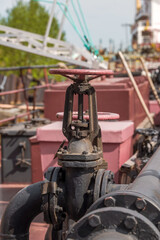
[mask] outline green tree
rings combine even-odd
[[[37,2],[33,0],[28,1],[30,2],[25,2],[21,0],[18,0],[16,6],[15,6],[11,9],[7,10],[7,16],[4,18],[0,18],[0,24],[19,29],[42,35],[44,36],[49,17],[49,15],[46,9],[41,5]],[[29,65],[50,64],[54,64],[57,62],[56,61],[52,59],[39,56],[33,54],[18,50],[2,46],[0,46],[0,65],[9,67],[10,66],[24,66]],[[56,38],[59,30],[59,26],[58,22],[56,18],[53,18],[49,36],[55,38]],[[63,31],[62,37],[63,41],[65,38],[65,34]]]

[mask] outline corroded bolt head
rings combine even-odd
[[[137,221],[136,221],[135,217],[131,216],[127,216],[124,222],[124,224],[126,228],[131,230],[132,229],[137,225]]]
[[[83,151],[82,153],[83,155],[87,155],[89,153],[87,151]]]
[[[69,152],[65,149],[63,149],[62,152],[64,154],[68,153]]]
[[[104,205],[107,207],[111,207],[115,206],[116,200],[112,197],[108,197],[104,199]]]
[[[137,198],[135,204],[137,208],[137,209],[142,210],[146,207],[147,204],[145,200],[141,198]]]
[[[91,152],[96,153],[98,152],[97,146],[93,146],[93,151]]]
[[[89,216],[88,221],[90,226],[92,227],[96,227],[100,225],[101,224],[101,220],[99,216],[92,214],[94,215]]]
[[[57,213],[59,212],[63,212],[63,208],[59,206],[56,206],[55,209]]]

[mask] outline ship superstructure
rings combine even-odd
[[[155,49],[156,51],[160,51],[160,0],[136,0],[136,10],[135,23],[132,27],[132,45],[135,50],[139,49],[145,51],[143,50],[148,50]]]

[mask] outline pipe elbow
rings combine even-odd
[[[29,228],[32,221],[38,214],[42,212],[42,207],[41,209],[42,204],[41,187],[41,185],[45,182],[43,181],[36,183],[29,186],[23,189],[16,194],[12,199],[8,205],[3,215],[1,224],[1,228],[0,239],[8,239],[21,240],[25,240],[29,239]]]

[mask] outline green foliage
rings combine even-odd
[[[0,17],[0,24],[19,29],[42,35],[44,36],[49,17],[49,15],[46,9],[41,5],[37,2],[30,0],[29,2],[25,2],[22,0],[18,0],[16,6],[15,6],[11,9],[7,10],[7,16],[4,18]],[[57,62],[56,60],[44,57],[38,56],[33,54],[18,50],[6,47],[0,46],[0,66],[3,67],[18,66],[22,66],[48,64],[56,64]],[[59,25],[57,19],[53,17],[53,20],[49,36],[55,38],[57,37],[59,29]],[[65,34],[63,31],[62,37],[63,41],[65,38]],[[34,75],[37,75],[40,70],[36,71],[38,72],[34,72]]]

